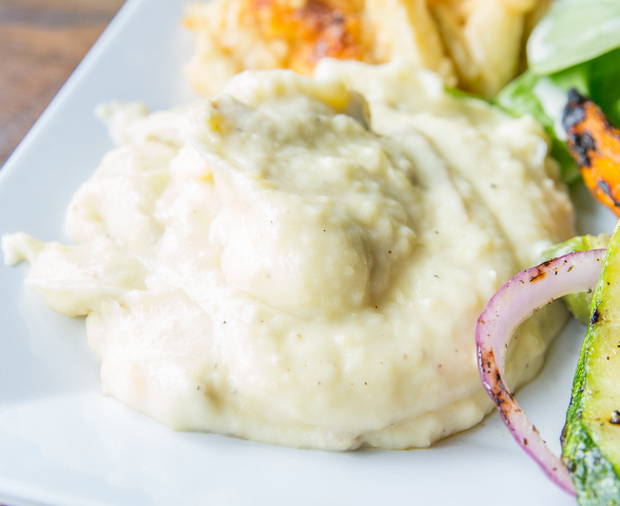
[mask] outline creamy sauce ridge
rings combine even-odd
[[[549,159],[542,129],[529,117],[513,119],[483,102],[451,97],[435,74],[397,63],[379,66],[323,60],[313,81],[286,71],[246,72],[234,78],[220,96],[193,107],[150,114],[139,105],[110,104],[103,110],[118,145],[74,196],[67,213],[66,228],[76,245],[45,244],[20,233],[2,238],[8,264],[26,258],[33,264],[27,279],[52,308],[71,316],[86,315],[88,341],[101,361],[101,391],[175,429],[210,431],[282,445],[340,450],[368,446],[395,449],[424,446],[477,423],[491,407],[477,373],[473,328],[487,300],[515,273],[538,262],[542,250],[573,235],[573,210],[565,190],[557,181],[557,166]],[[532,378],[541,365],[545,348],[565,320],[562,307],[550,306],[522,325],[510,353],[509,378],[512,386]]]

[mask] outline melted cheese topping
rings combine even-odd
[[[560,184],[541,129],[531,118],[512,119],[485,103],[451,97],[434,74],[396,63],[377,67],[325,60],[316,71],[321,79],[311,80],[286,71],[243,73],[232,80],[221,95],[199,106],[149,115],[141,107],[112,104],[103,111],[119,144],[75,195],[67,212],[66,227],[77,245],[43,244],[21,233],[3,239],[7,263],[29,258],[33,266],[27,280],[53,308],[69,315],[85,315],[89,342],[101,361],[102,391],[175,429],[211,431],[282,445],[340,450],[366,446],[396,449],[429,445],[440,438],[475,425],[491,407],[477,373],[473,327],[488,298],[514,273],[537,262],[542,249],[573,235],[571,203]],[[522,326],[510,354],[509,375],[512,386],[531,378],[540,366],[546,345],[563,322],[563,309],[552,305]]]

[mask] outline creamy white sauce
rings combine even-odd
[[[27,258],[33,265],[27,280],[52,308],[72,316],[85,314],[89,342],[101,362],[101,391],[175,429],[213,431],[275,444],[341,450],[365,445],[393,449],[427,446],[438,439],[476,424],[491,407],[477,373],[473,325],[489,297],[516,272],[538,262],[541,250],[572,235],[573,211],[566,192],[557,182],[557,166],[550,160],[541,128],[529,117],[513,119],[482,102],[451,97],[434,74],[397,63],[380,66],[326,60],[319,65],[315,81],[284,71],[244,73],[232,79],[223,94],[198,106],[148,115],[142,107],[113,104],[103,111],[120,146],[109,153],[91,179],[76,192],[67,212],[66,229],[77,245],[43,244],[21,233],[2,238],[8,264]],[[540,367],[545,348],[563,322],[563,309],[553,305],[522,326],[512,348],[509,369],[511,387],[533,377]]]

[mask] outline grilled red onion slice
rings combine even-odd
[[[543,263],[518,274],[504,285],[492,298],[479,318],[476,327],[476,340],[479,370],[485,389],[496,405],[504,422],[517,442],[539,465],[551,480],[569,494],[575,495],[573,483],[568,471],[560,459],[550,451],[536,429],[523,413],[506,384],[504,373],[507,346],[516,327],[544,305],[568,293],[593,290],[598,282],[605,250],[592,250],[583,252],[575,252]]]

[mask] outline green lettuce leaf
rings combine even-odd
[[[567,92],[572,88],[592,98],[601,108],[611,123],[620,126],[620,0],[555,0],[550,10],[533,31],[527,45],[528,70],[504,88],[496,98],[495,103],[513,115],[531,114],[544,126],[552,142],[551,153],[561,165],[563,181],[570,183],[578,179],[578,171],[565,145],[566,133],[561,125],[562,114],[567,98]]]
[[[616,0],[555,0],[546,16],[538,24],[529,38],[527,48],[528,66],[531,71],[540,75],[548,75],[594,59],[620,46],[620,2]]]
[[[562,112],[566,102],[567,90],[574,88],[584,95],[590,95],[590,88],[586,69],[584,65],[580,65],[550,76],[540,76],[533,73],[529,70],[507,85],[496,97],[495,103],[508,112],[516,116],[530,114],[542,124],[551,140],[551,155],[560,163],[563,182],[570,183],[578,179],[579,173],[575,164],[567,149],[565,142],[566,136],[561,124]]]

